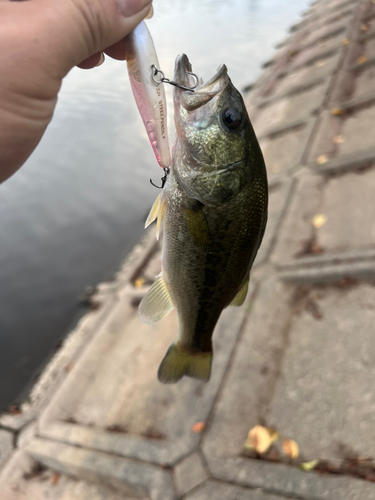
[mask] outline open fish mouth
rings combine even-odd
[[[196,84],[196,79],[193,75],[192,66],[188,58],[185,54],[181,54],[176,58],[174,77],[175,81],[183,86],[191,88]],[[195,90],[196,93],[210,92],[217,93],[223,90],[230,80],[227,73],[227,67],[223,64],[219,66],[219,67],[215,75],[206,82],[199,85]]]

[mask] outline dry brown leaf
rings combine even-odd
[[[331,114],[335,116],[342,115],[344,115],[344,111],[343,109],[338,107],[335,107],[331,109]]]
[[[357,60],[357,64],[360,65],[364,63],[368,60],[366,56],[364,55],[360,56]]]
[[[52,477],[52,480],[51,481],[53,486],[57,485],[58,481],[59,483],[60,478],[60,474],[58,473],[54,473]]]
[[[287,456],[293,459],[294,459],[298,458],[299,454],[299,447],[295,440],[289,439],[283,439],[282,444],[283,453]]]
[[[333,142],[336,144],[341,144],[345,142],[345,140],[343,136],[342,135],[338,135],[333,138]]]
[[[194,433],[199,433],[203,431],[205,427],[205,423],[203,422],[197,422],[192,426],[191,431]]]
[[[318,465],[319,461],[318,459],[311,461],[302,463],[300,464],[300,468],[303,470],[308,472],[313,470]]]
[[[312,220],[312,223],[315,229],[319,229],[326,223],[327,219],[325,215],[323,214],[318,214],[314,216]]]
[[[322,165],[328,162],[329,160],[328,156],[324,154],[322,155],[321,155],[316,159],[318,160],[316,160],[319,165]]]
[[[346,38],[341,41],[343,42],[341,42],[343,46],[345,46],[349,44],[350,42],[348,38]]]
[[[144,284],[145,281],[144,278],[141,277],[137,278],[134,282],[135,289],[136,288],[141,288]]]
[[[272,440],[270,433],[268,429],[260,425],[257,425],[249,431],[245,445],[245,447],[254,449],[257,452],[261,454],[265,453],[270,447],[273,441]]]

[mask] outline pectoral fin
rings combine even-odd
[[[186,220],[187,220],[189,232],[191,239],[201,250],[206,251],[209,245],[210,241],[210,234],[208,224],[205,216],[201,208],[199,207],[196,209],[189,209],[185,208],[183,211]]]
[[[164,280],[162,276],[159,276],[150,288],[145,296],[142,300],[139,306],[139,311],[138,311],[141,321],[147,324],[154,324],[156,323],[170,312],[174,307]]]
[[[165,208],[166,204],[165,199],[162,192],[161,192],[156,199],[154,203],[146,220],[145,227],[146,229],[157,217],[157,232],[156,236],[158,240],[159,239],[160,229]]]
[[[240,306],[243,304],[247,294],[249,282],[249,277],[242,286],[241,288],[232,301],[229,305],[232,306]]]

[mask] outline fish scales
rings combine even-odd
[[[153,324],[176,306],[179,319],[179,339],[170,347],[159,368],[158,377],[164,383],[176,383],[183,375],[207,381],[211,370],[213,331],[223,309],[229,305],[241,305],[245,298],[251,268],[265,231],[268,199],[266,171],[261,151],[241,97],[230,81],[225,66],[221,66],[216,75],[193,94],[176,89],[174,94],[176,133],[172,165],[162,193],[151,211],[147,224],[157,217],[163,228],[162,273],[141,303],[140,316],[143,321]],[[182,55],[176,61],[175,80],[188,86],[191,67],[186,56]]]

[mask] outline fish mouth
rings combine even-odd
[[[196,85],[198,77],[194,76],[192,72],[192,66],[188,58],[185,54],[181,54],[176,58],[174,77],[175,81],[179,84],[185,87],[192,88]],[[226,65],[222,63],[219,67],[215,75],[206,82],[204,84],[201,79],[201,84],[194,90],[196,93],[211,92],[219,93],[228,83],[229,79]]]

